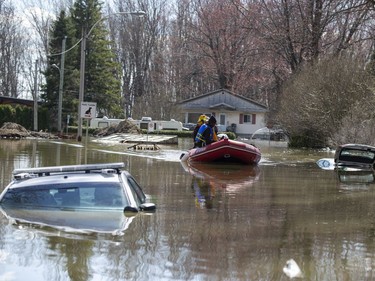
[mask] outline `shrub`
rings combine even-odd
[[[359,100],[361,106],[365,103],[374,104],[374,95],[372,91],[374,80],[372,76],[364,70],[363,66],[352,59],[340,58],[322,61],[313,65],[307,65],[285,85],[282,95],[280,110],[277,118],[279,123],[287,130],[290,135],[291,143],[295,146],[301,146],[314,147],[332,145],[334,135],[337,140],[337,133],[342,135],[349,134],[353,127],[349,128],[341,129],[344,120],[357,113],[363,111],[360,106],[352,108]],[[372,114],[373,109],[369,106],[366,110],[368,114]],[[354,123],[350,124],[346,121],[347,126],[356,126]]]

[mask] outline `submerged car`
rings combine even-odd
[[[277,127],[271,128],[265,127],[257,130],[253,133],[251,137],[251,141],[255,140],[270,141],[276,141],[280,142],[282,141],[289,142],[289,138],[284,130],[276,126]]]
[[[148,202],[148,198],[144,193],[142,189],[130,173],[124,170],[124,163],[109,163],[105,164],[98,164],[76,165],[48,167],[21,169],[17,169],[13,171],[13,180],[3,191],[0,195],[0,206],[3,208],[47,208],[57,210],[121,210],[126,212],[153,211],[156,207],[154,203]]]
[[[363,169],[374,169],[375,161],[375,147],[367,145],[359,144],[345,144],[339,146],[336,150],[334,158],[334,163],[338,168],[343,167],[353,167]]]

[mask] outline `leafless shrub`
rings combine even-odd
[[[307,66],[289,82],[283,91],[283,96],[280,113],[278,118],[292,136],[308,136],[311,142],[320,142],[325,145],[335,144],[336,142],[350,137],[354,129],[358,128],[358,124],[371,119],[372,111],[374,103],[374,95],[372,91],[373,78],[354,60],[347,58],[338,58],[323,61],[311,66]]]
[[[340,128],[336,131],[335,131],[330,140],[332,146],[336,146],[340,144],[349,143],[358,143],[371,145],[375,145],[375,118],[373,110],[375,105],[374,101],[375,99],[374,97],[371,99],[369,99],[358,101],[343,119]]]

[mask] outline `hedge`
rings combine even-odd
[[[150,136],[152,133],[153,135],[157,134],[166,135],[175,135],[179,137],[180,138],[192,138],[193,131],[187,131],[167,130],[162,130],[160,131],[149,132]],[[68,129],[69,133],[76,134],[78,130],[78,126],[69,126]],[[231,132],[225,132],[226,135],[227,133],[228,138],[233,140],[237,138],[236,137],[235,133]],[[88,130],[88,134],[91,135],[98,129],[94,128],[90,128],[89,126]],[[84,136],[86,133],[86,126],[82,126],[82,135]],[[142,129],[142,134],[147,134],[147,130],[146,129]]]
[[[16,123],[24,127],[28,130],[33,130],[34,120],[33,112],[33,108],[25,106],[19,105],[0,105],[0,127],[7,122],[11,122]],[[49,129],[48,122],[47,114],[46,110],[39,108],[38,113],[38,129],[41,130]]]

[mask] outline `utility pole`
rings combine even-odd
[[[81,104],[83,101],[84,94],[85,78],[85,62],[86,42],[86,37],[87,37],[85,28],[83,26],[82,31],[81,51],[80,70],[80,81],[79,94],[78,115],[78,124],[77,141],[81,142],[82,138],[82,120],[81,115],[82,117],[81,110]]]
[[[65,36],[62,41],[62,45],[61,58],[59,71],[60,71],[59,93],[58,102],[58,131],[61,135],[62,133],[62,102],[63,90],[64,74],[65,54],[66,43],[66,39],[67,37]]]
[[[33,92],[34,104],[33,112],[34,114],[34,131],[38,131],[38,99],[37,95],[38,87],[37,79],[38,73],[38,60],[35,61],[35,66],[34,83],[34,94]]]

